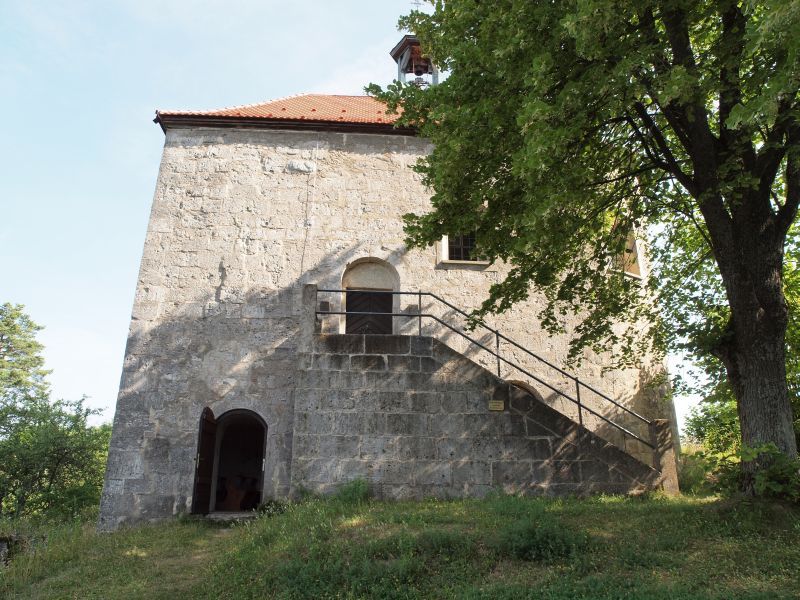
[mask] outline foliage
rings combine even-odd
[[[418,35],[425,50],[450,75],[442,84],[425,89],[396,83],[383,90],[373,85],[367,90],[403,112],[398,124],[415,126],[434,143],[432,153],[416,167],[432,191],[432,213],[407,216],[406,229],[411,245],[426,246],[446,236],[475,230],[479,253],[511,265],[507,277],[493,287],[477,315],[504,310],[526,298],[533,283],[548,299],[538,318],[550,332],[564,331],[564,314],[578,314],[582,319],[572,332],[571,358],[579,359],[585,350],[614,349],[620,364],[634,364],[649,352],[689,348],[697,355],[718,359],[748,421],[742,426],[749,442],[773,441],[793,455],[796,441],[788,435],[783,340],[788,317],[781,281],[791,279],[792,262],[783,263],[788,233],[800,202],[800,58],[800,9],[795,1],[769,0],[747,2],[574,0],[565,2],[435,0],[433,14],[414,11],[400,22]],[[631,229],[651,248],[656,270],[644,289],[638,280],[624,275],[619,265]],[[757,372],[771,381],[753,393]],[[768,428],[754,423],[767,414],[774,420]]]
[[[1,419],[6,425],[0,433],[0,487],[4,494],[0,500],[3,513],[18,516],[48,513],[51,517],[74,518],[86,509],[99,504],[111,427],[107,424],[96,427],[88,425],[88,417],[99,412],[83,407],[83,401],[70,402],[61,400],[52,401],[46,398],[37,398],[5,407]]]
[[[688,438],[702,444],[703,448],[710,452],[717,453],[734,453],[738,451],[741,445],[741,435],[735,401],[728,395],[719,400],[714,396],[706,397],[699,406],[693,408],[686,422],[685,433]]]
[[[549,561],[576,556],[589,543],[588,536],[582,532],[575,532],[565,527],[548,514],[544,518],[538,518],[530,520],[514,522],[501,531],[498,548],[510,556],[521,560],[536,561]]]
[[[268,499],[260,504],[257,508],[259,515],[272,516],[281,514],[286,511],[288,507],[288,503],[282,500]]]
[[[340,501],[347,504],[357,504],[365,502],[369,500],[371,496],[368,482],[360,477],[338,487],[335,497]]]
[[[705,452],[697,448],[688,448],[682,443],[678,474],[679,486],[682,494],[699,495],[703,495],[711,493],[708,485],[710,469],[708,462],[705,457]]]
[[[74,518],[99,502],[111,425],[89,426],[88,419],[99,411],[86,408],[83,401],[50,400],[41,355],[42,346],[35,339],[35,334],[40,328],[22,311],[22,307],[5,304],[0,307],[0,421],[0,514],[18,517],[33,515],[47,515],[54,518]]]
[[[33,322],[23,311],[23,306],[5,303],[0,306],[0,398],[4,402],[44,395],[47,391],[46,376],[48,372],[43,369],[44,361],[41,355],[42,346],[35,338],[35,334],[42,328]]]
[[[492,495],[482,500],[343,503],[337,499],[315,499],[289,506],[285,512],[224,530],[196,520],[96,534],[91,527],[76,525],[39,530],[36,537],[46,540],[34,553],[18,556],[0,575],[0,596],[11,598],[494,598],[600,599],[625,598],[683,599],[794,598],[800,585],[796,566],[800,560],[800,509],[778,504],[657,497],[641,498],[539,499]],[[580,544],[569,557],[555,557],[546,561],[524,561],[502,547],[502,538],[519,523],[532,523],[545,519],[555,527],[591,537],[592,544]]]
[[[742,488],[743,473],[739,465],[745,461],[759,461],[765,466],[753,475],[753,484],[756,494],[768,498],[796,503],[800,503],[800,459],[788,457],[773,444],[766,444],[756,448],[743,446],[733,451],[729,450],[718,451],[702,450],[689,453],[682,457],[683,462],[682,469],[684,474],[681,483],[683,492],[692,493],[717,493],[727,496],[737,496]]]
[[[737,464],[744,461],[762,461],[766,466],[755,474],[754,485],[757,493],[766,497],[800,503],[800,459],[788,457],[772,444],[766,444],[757,448],[743,447],[736,453],[709,455],[710,471],[716,490],[729,495],[737,493],[741,486],[742,473]]]

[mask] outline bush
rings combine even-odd
[[[289,508],[289,503],[282,500],[268,499],[258,506],[257,510],[260,515],[269,516],[269,517],[278,515],[283,513]]]
[[[685,478],[695,487],[689,491],[711,491],[727,496],[734,496],[746,491],[766,498],[800,503],[800,459],[789,457],[780,451],[774,444],[770,443],[754,448],[744,446],[737,451],[724,453],[698,452],[688,456],[688,465],[681,468]],[[752,473],[743,470],[741,464],[743,462],[756,462],[763,467]]]
[[[529,561],[548,561],[575,556],[589,545],[589,538],[587,534],[573,531],[552,518],[543,515],[537,517],[537,521],[525,520],[514,522],[500,533],[497,549],[503,554],[519,559]]]
[[[371,495],[368,482],[362,479],[355,479],[339,487],[334,496],[339,502],[346,504],[361,504],[366,502],[370,499]]]
[[[740,454],[741,461],[756,461],[767,466],[756,472],[752,482],[754,491],[757,495],[800,503],[800,459],[792,458],[781,452],[774,444],[770,443],[756,448],[744,448]]]
[[[678,475],[680,491],[686,494],[701,494],[714,492],[710,486],[709,480],[711,473],[711,465],[704,451],[696,449],[682,452],[680,459],[680,466]]]

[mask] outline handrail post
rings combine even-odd
[[[500,348],[500,342],[499,331],[495,329],[496,345],[496,349],[497,371],[497,375],[499,379],[501,376],[501,371]]]
[[[576,397],[578,408],[579,425],[583,426],[582,408],[580,392],[580,381],[576,378],[574,378],[575,383],[576,387]]]
[[[421,290],[418,290],[418,334],[421,338],[422,334],[422,310],[421,306],[422,298],[422,294]]]

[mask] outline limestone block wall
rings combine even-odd
[[[627,493],[661,486],[660,474],[522,391],[509,386],[478,365],[431,337],[375,335],[333,335],[315,335],[310,352],[304,355],[296,392],[292,488],[325,493],[354,478],[365,478],[379,497],[404,498],[479,496],[495,488],[514,493],[558,495],[601,492]],[[489,410],[489,400],[500,401],[501,411]]]
[[[248,129],[178,128],[168,129],[138,278],[101,510],[101,527],[113,528],[124,522],[158,518],[190,510],[200,414],[208,406],[217,416],[235,408],[249,408],[262,417],[268,428],[264,497],[279,497],[289,493],[298,347],[301,325],[301,286],[314,282],[321,288],[340,288],[348,266],[366,258],[389,266],[399,289],[432,291],[467,311],[478,306],[493,283],[503,276],[504,266],[462,265],[443,262],[438,248],[408,251],[403,242],[402,214],[428,210],[429,194],[410,167],[431,148],[426,141],[412,136]],[[591,355],[576,374],[648,416],[661,416],[671,408],[659,404],[660,393],[645,385],[662,367],[653,361],[638,369],[601,373],[610,357]],[[509,313],[491,320],[491,324],[558,365],[565,359],[569,334],[555,337],[542,333],[535,318],[543,299],[536,293]],[[483,365],[492,366],[495,360],[467,347],[458,338],[428,322],[423,333],[436,337]],[[542,398],[569,414],[571,407],[543,389]],[[395,332],[410,332],[417,324],[397,318]],[[397,310],[416,311],[412,297],[398,300]],[[329,317],[324,324],[330,330],[342,330],[341,318]],[[520,364],[536,373],[540,366],[519,355]],[[332,308],[341,307],[341,298],[334,294],[328,298]],[[520,378],[505,369],[502,377]]]

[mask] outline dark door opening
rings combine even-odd
[[[264,454],[265,428],[259,420],[250,414],[244,412],[229,415],[220,434],[214,511],[240,511],[253,510],[260,504]]]
[[[371,291],[362,291],[348,290],[346,294],[346,322],[345,333],[350,334],[392,334],[392,318],[390,314],[349,314],[352,313],[392,313],[393,295],[379,290]]]
[[[202,413],[200,427],[192,512],[196,514],[207,514],[213,511],[226,511],[233,512],[254,510],[261,502],[267,427],[256,414],[248,410],[236,410],[225,413],[215,420],[212,410],[207,408]]]

